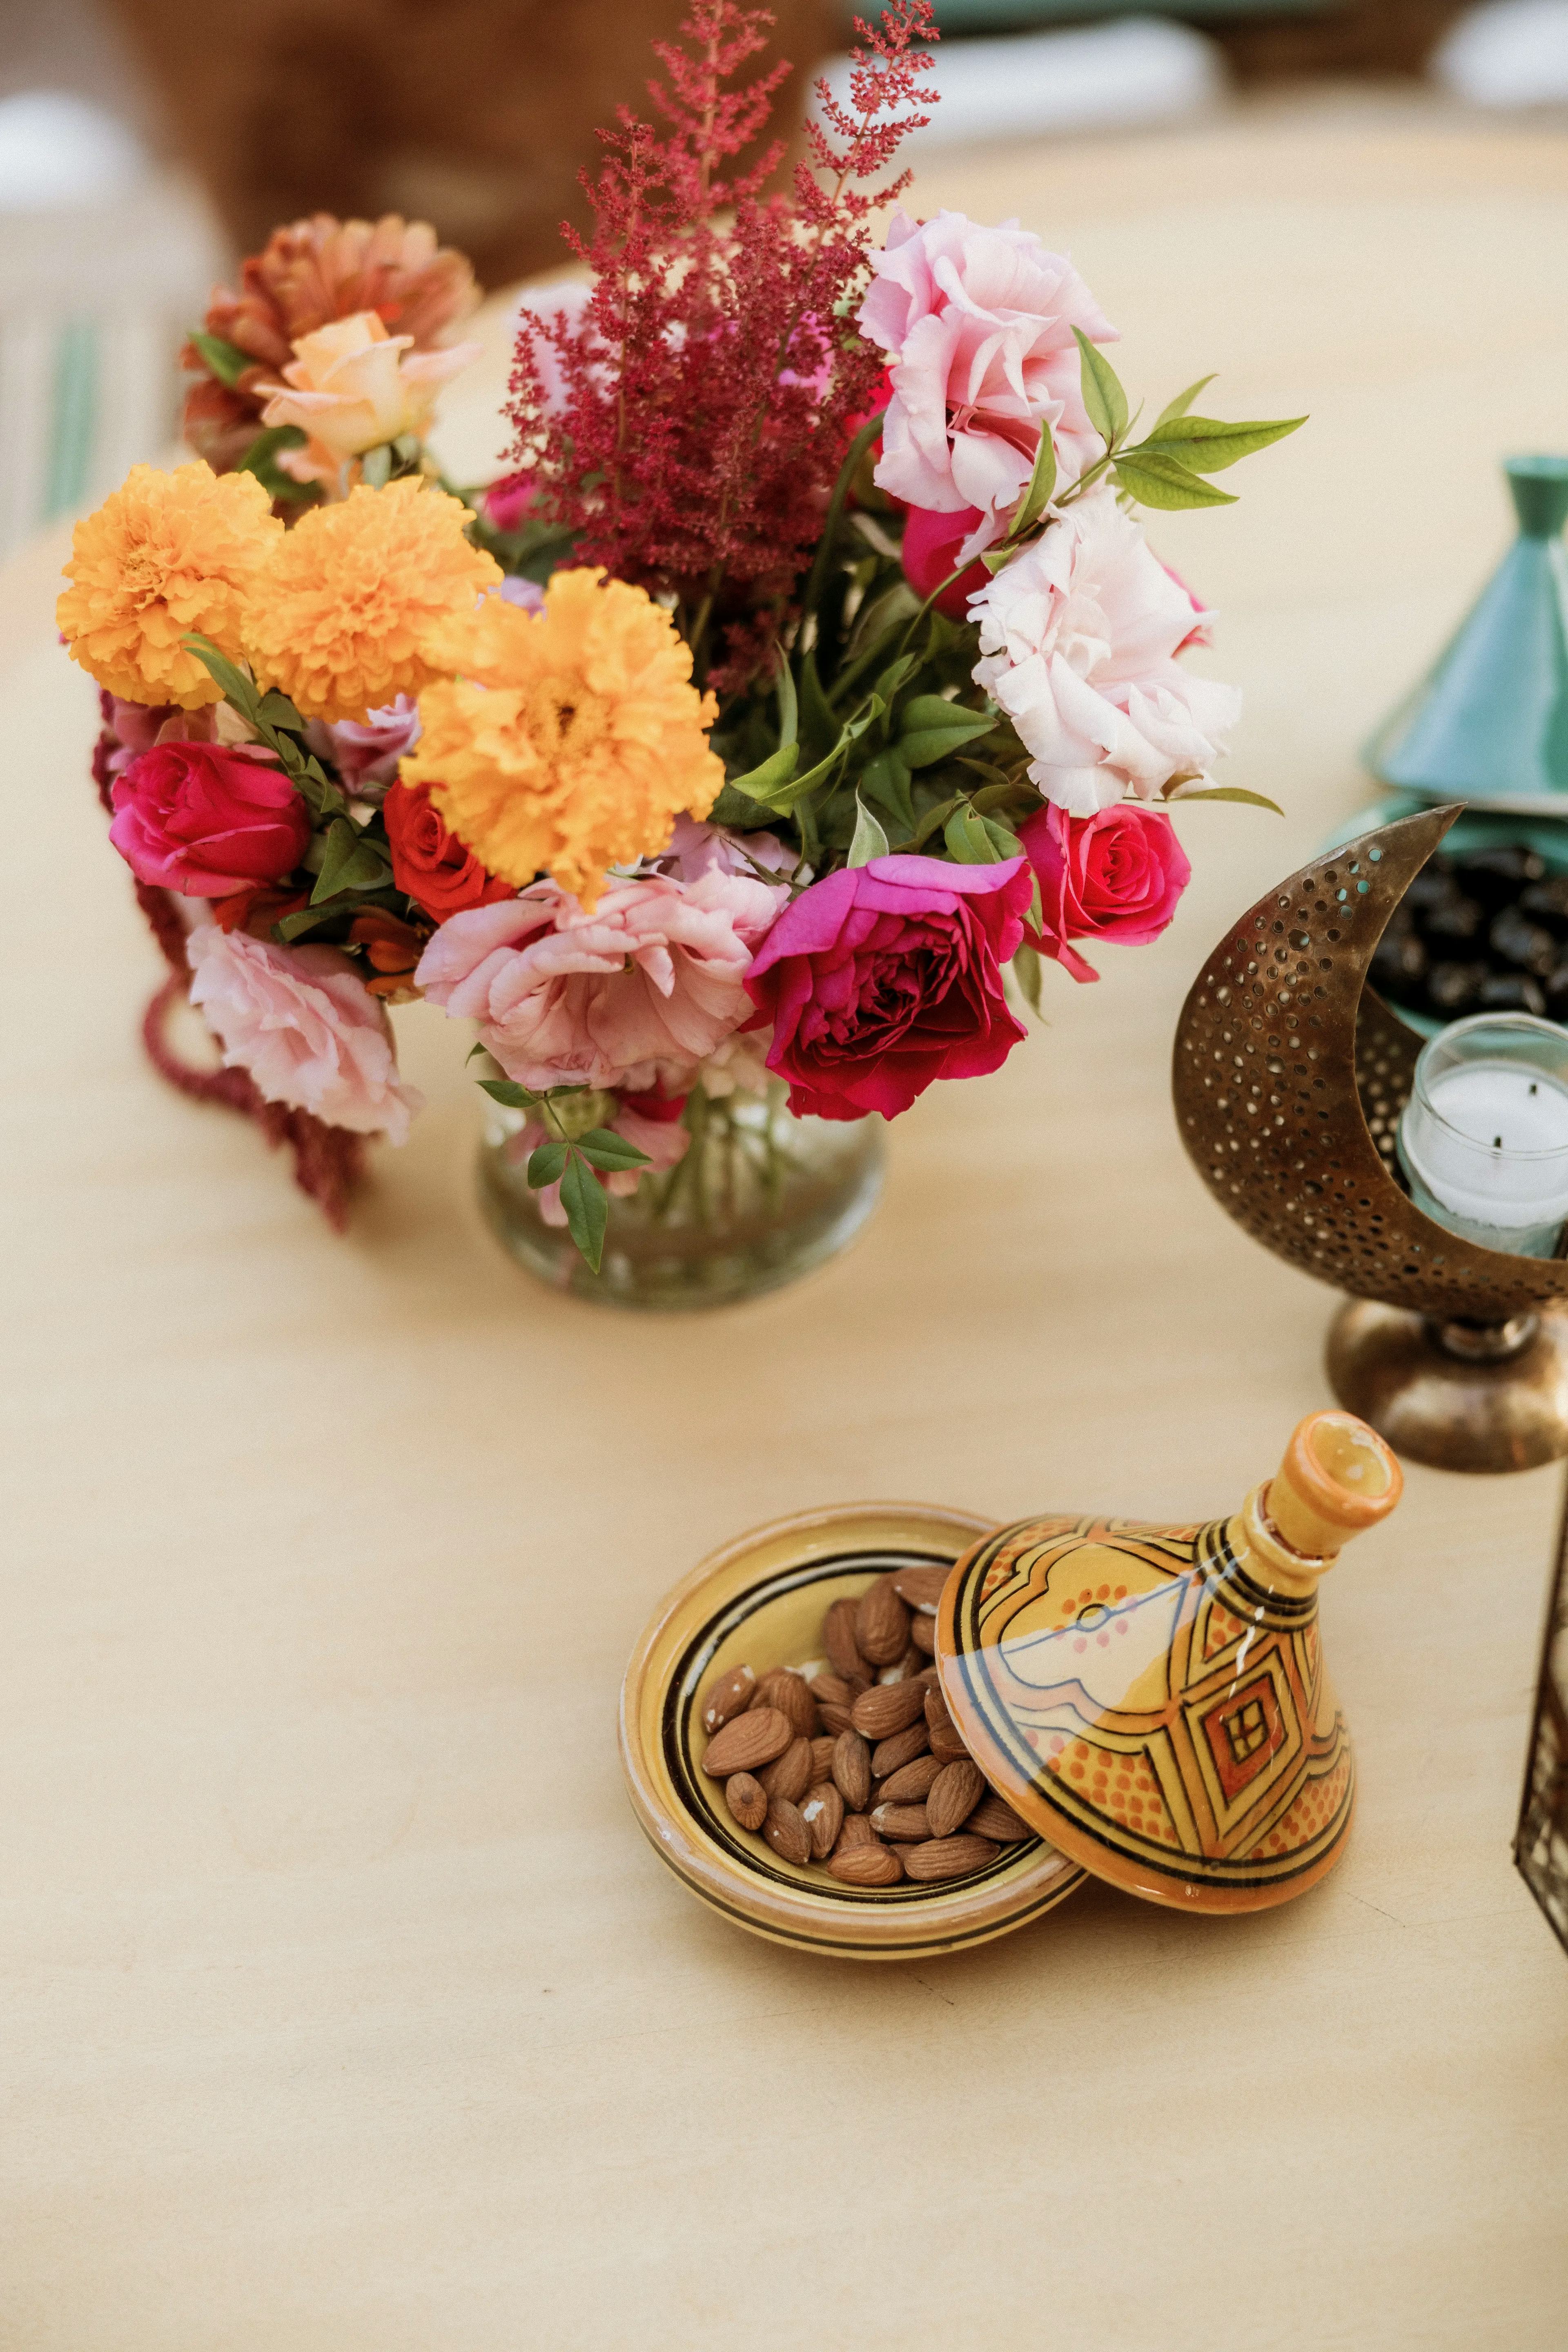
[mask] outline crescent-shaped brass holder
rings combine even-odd
[[[1179,1131],[1198,1171],[1223,1209],[1276,1255],[1352,1295],[1330,1330],[1327,1368],[1336,1396],[1404,1454],[1441,1467],[1489,1471],[1525,1467],[1568,1454],[1568,1319],[1556,1310],[1568,1297],[1568,1262],[1494,1252],[1456,1236],[1419,1210],[1399,1180],[1394,1141],[1421,1043],[1365,984],[1373,952],[1405,889],[1462,811],[1454,803],[1405,818],[1326,854],[1269,892],[1237,923],[1208,960],[1184,1004],[1173,1045],[1173,1088]]]

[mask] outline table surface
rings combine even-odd
[[[893,1130],[885,1206],[848,1255],[794,1290],[704,1319],[622,1318],[553,1297],[497,1256],[471,1196],[476,1108],[458,1036],[427,1007],[398,1016],[405,1064],[430,1107],[337,1241],[245,1125],[165,1091],[139,1057],[136,1018],[159,969],[85,779],[93,694],[54,646],[47,602],[58,535],[0,573],[13,881],[4,1091],[16,1137],[9,1157],[8,1553],[0,1679],[0,2339],[10,2352],[619,2352],[1071,2346],[1259,2352],[1297,2345],[1557,2352],[1568,2332],[1568,1966],[1510,1863],[1559,1475],[1472,1481],[1414,1470],[1397,1518],[1349,1554],[1324,1594],[1325,1639],[1361,1756],[1362,1809],[1343,1866],[1301,1903],[1249,1921],[1190,1920],[1090,1886],[1035,1927],[963,1958],[900,1970],[819,1962],[765,1946],[704,1913],[644,1846],[623,1795],[613,1732],[619,1673],[648,1612],[700,1555],[750,1523],[818,1503],[903,1494],[1001,1516],[1067,1507],[1188,1519],[1232,1507],[1325,1391],[1320,1353],[1331,1296],[1259,1252],[1209,1203],[1173,1132],[1166,1069],[1176,1008],[1212,941],[1365,795],[1355,747],[1449,626],[1509,538],[1496,456],[1564,441],[1568,141],[1441,110],[1329,97],[1253,106],[1173,137],[942,159],[918,199],[1024,221],[1071,250],[1123,332],[1126,376],[1156,398],[1215,366],[1221,414],[1312,413],[1311,426],[1236,477],[1236,511],[1173,518],[1158,541],[1222,611],[1217,668],[1247,696],[1227,779],[1279,797],[1288,818],[1212,804],[1182,820],[1197,876],[1172,933],[1082,989],[1049,973],[1047,1025],[990,1081],[933,1091]],[[484,452],[498,340],[454,436]]]

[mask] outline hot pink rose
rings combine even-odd
[[[392,1034],[384,1007],[367,991],[349,957],[327,946],[282,947],[203,923],[187,938],[186,953],[194,976],[190,992],[223,1047],[224,1065],[246,1069],[264,1098],[306,1111],[327,1124],[363,1134],[384,1133],[394,1145],[405,1142],[412,1115],[424,1104],[418,1090],[399,1082]]]
[[[286,773],[261,747],[228,747],[215,742],[165,741],[141,752],[113,782],[110,839],[140,880],[190,897],[222,898],[251,883],[275,880],[296,867],[310,840],[310,821],[302,800]]]
[[[535,486],[531,472],[521,471],[506,476],[492,484],[482,495],[481,504],[486,520],[496,531],[505,534],[514,533],[522,528],[534,500]]]
[[[791,1110],[847,1121],[872,1112],[896,1117],[935,1080],[982,1075],[997,1067],[1026,1032],[1006,1007],[1000,970],[1019,945],[1034,885],[1026,860],[962,866],[917,856],[892,856],[831,874],[799,895],[774,923],[746,979],[749,994],[775,1026],[768,1066],[791,1084]]]
[[[910,586],[923,601],[957,569],[961,548],[974,529],[984,520],[976,509],[967,507],[951,514],[913,507],[908,510],[902,543],[902,565]],[[975,560],[935,600],[935,609],[954,619],[966,618],[969,597],[988,586],[991,576],[983,563]]]
[[[698,1066],[752,1015],[743,981],[753,953],[787,898],[787,890],[739,869],[739,854],[719,829],[689,824],[660,865],[679,864],[686,871],[653,871],[609,882],[592,914],[551,881],[536,882],[512,899],[454,915],[431,939],[416,973],[416,985],[450,1015],[478,1020],[483,1043],[510,1076],[533,1088],[570,1083],[637,1091],[689,1087]]]
[[[895,358],[877,484],[912,505],[947,513],[973,506],[984,518],[970,534],[963,551],[971,557],[995,538],[1031,478],[1043,431],[1054,434],[1060,470],[1072,479],[1102,450],[1083,404],[1075,325],[1097,343],[1116,336],[1073,266],[1013,221],[991,229],[948,210],[918,226],[900,210],[893,218],[885,251],[872,259],[876,277],[858,316],[866,336]]]
[[[1094,981],[1100,975],[1067,942],[1079,939],[1097,939],[1125,945],[1148,944],[1168,926],[1192,871],[1167,814],[1131,803],[1123,803],[1086,817],[1070,817],[1058,805],[1047,806],[1023,826],[1019,835],[1040,885],[1045,927],[1036,944],[1058,960],[1076,981]]]

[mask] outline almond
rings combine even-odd
[[[872,1778],[870,1754],[867,1742],[859,1734],[849,1728],[844,1731],[835,1742],[832,1768],[832,1776],[849,1810],[856,1813],[865,1807],[869,1795]]]
[[[786,1715],[796,1733],[810,1737],[817,1730],[817,1707],[809,1687],[802,1676],[790,1669],[775,1669],[763,1675],[750,1704],[752,1707],[773,1706]]]
[[[845,1806],[842,1795],[831,1781],[818,1782],[809,1791],[800,1811],[810,1836],[815,1858],[822,1862],[835,1850],[845,1819]]]
[[[724,1725],[710,1742],[701,1761],[701,1769],[711,1777],[726,1779],[739,1771],[752,1772],[783,1754],[795,1736],[791,1721],[776,1708],[752,1709],[740,1714]]]
[[[876,1666],[889,1666],[900,1657],[909,1644],[909,1612],[893,1589],[890,1576],[878,1579],[859,1599],[853,1627],[856,1643],[862,1655]]]
[[[731,1669],[710,1686],[702,1706],[700,1719],[703,1729],[711,1736],[731,1718],[750,1706],[756,1686],[756,1678],[751,1665],[743,1664]]]
[[[812,1759],[811,1782],[815,1784],[831,1778],[833,1757],[837,1743],[837,1736],[823,1734],[811,1740]]]
[[[852,1708],[826,1702],[819,1706],[819,1716],[826,1732],[837,1738],[852,1728]]]
[[[943,1763],[966,1759],[969,1752],[959,1735],[940,1689],[928,1685],[924,1689],[924,1713],[929,1728],[931,1752]]]
[[[929,1660],[935,1651],[935,1619],[925,1615],[917,1615],[911,1619],[911,1644],[921,1653],[923,1658]]]
[[[930,1836],[926,1808],[923,1804],[901,1805],[883,1802],[878,1805],[869,1816],[872,1832],[879,1837],[900,1841],[927,1842]]]
[[[925,1754],[893,1772],[883,1782],[880,1792],[880,1801],[902,1803],[922,1803],[926,1801],[932,1784],[941,1772],[953,1768],[942,1766],[934,1757]]]
[[[830,1874],[843,1884],[861,1887],[880,1887],[897,1884],[904,1875],[903,1865],[898,1853],[890,1848],[874,1841],[835,1853],[826,1864]]]
[[[952,1571],[945,1565],[911,1565],[894,1573],[892,1580],[893,1587],[900,1598],[913,1611],[934,1615]]]
[[[926,1806],[930,1837],[937,1841],[947,1839],[963,1827],[984,1794],[986,1785],[981,1773],[972,1761],[965,1759],[944,1764],[927,1796]]]
[[[850,1706],[857,1692],[847,1680],[828,1670],[819,1673],[811,1678],[809,1686],[819,1706],[826,1702],[846,1706]]]
[[[725,1783],[725,1799],[731,1814],[740,1826],[750,1831],[761,1830],[767,1811],[768,1796],[759,1781],[750,1773],[739,1772],[732,1775]]]
[[[879,1685],[886,1685],[908,1679],[920,1673],[928,1663],[925,1655],[911,1643],[898,1661],[879,1670],[877,1678]]]
[[[875,1843],[868,1821],[863,1813],[847,1811],[835,1851],[839,1853],[870,1843]]]
[[[794,1804],[804,1795],[813,1781],[811,1741],[797,1736],[779,1758],[758,1773],[757,1779],[770,1799],[778,1798]]]
[[[925,1754],[929,1745],[929,1735],[922,1717],[905,1729],[884,1739],[878,1744],[871,1757],[871,1769],[874,1777],[879,1780],[890,1777],[918,1758]]]
[[[1006,1802],[994,1792],[988,1791],[982,1802],[967,1819],[966,1828],[969,1832],[1000,1843],[1016,1843],[1034,1834],[1028,1826]]]
[[[853,1727],[870,1741],[880,1741],[907,1727],[920,1717],[928,1694],[925,1685],[912,1679],[870,1688],[856,1700],[852,1712]]]
[[[811,1862],[813,1850],[811,1833],[795,1805],[785,1800],[776,1797],[770,1799],[763,1833],[769,1845],[786,1861],[802,1865]]]
[[[978,1835],[962,1834],[908,1847],[902,1856],[908,1876],[920,1882],[939,1883],[971,1874],[994,1860],[999,1850],[994,1843]]]
[[[857,1602],[847,1597],[834,1603],[827,1612],[823,1629],[824,1645],[835,1672],[844,1678],[866,1675],[866,1662],[858,1647],[855,1631]]]

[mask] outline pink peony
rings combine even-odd
[[[1190,864],[1165,814],[1133,803],[1125,803],[1077,818],[1052,804],[1024,824],[1019,835],[1040,887],[1046,932],[1035,943],[1060,961],[1075,981],[1094,981],[1099,975],[1068,942],[1091,938],[1125,945],[1147,945],[1167,928],[1191,877]]]
[[[1150,551],[1141,526],[1121,509],[1110,487],[1100,484],[1077,500],[973,600],[970,615],[979,625],[982,656],[973,674],[1011,719],[1032,756],[1028,772],[1047,798],[1076,815],[1088,815],[1124,797],[1156,798],[1176,782],[1207,775],[1241,707],[1236,689],[1185,672],[1173,658],[1194,630],[1194,603]]]
[[[747,991],[775,1027],[768,1066],[791,1084],[790,1109],[846,1121],[871,1112],[896,1117],[936,1079],[978,1076],[996,1068],[1026,1032],[1005,1005],[1001,971],[1022,940],[1034,884],[1026,859],[963,866],[919,856],[892,856],[832,873],[797,896],[773,928],[748,974]]]
[[[997,537],[1031,477],[1044,430],[1053,432],[1060,472],[1074,479],[1102,450],[1083,404],[1075,325],[1097,343],[1116,336],[1069,260],[1049,251],[1015,221],[989,229],[948,210],[918,226],[900,210],[892,219],[886,250],[873,258],[875,278],[858,316],[864,333],[895,358],[877,484],[913,506],[948,513],[968,507],[981,511],[963,551],[971,558]]]
[[[306,1111],[326,1124],[363,1134],[384,1133],[394,1145],[406,1141],[412,1115],[424,1104],[419,1091],[398,1081],[392,1034],[384,1009],[364,986],[349,957],[327,946],[282,947],[204,923],[191,932],[185,949],[194,975],[190,992],[222,1045],[224,1065],[246,1069],[264,1098]]]
[[[417,744],[421,731],[416,702],[413,697],[400,693],[391,704],[370,709],[363,719],[330,724],[313,723],[310,731],[313,740],[319,729],[326,756],[332,761],[346,789],[355,797],[374,798],[395,780],[399,760]]]
[[[170,740],[141,751],[113,782],[110,840],[140,880],[188,897],[220,898],[254,883],[275,881],[296,867],[310,840],[310,827],[304,803],[287,774],[263,749]]]
[[[661,868],[610,880],[591,914],[551,880],[534,883],[515,898],[454,915],[434,934],[416,972],[416,985],[452,1016],[478,1020],[482,1041],[510,1076],[533,1088],[573,1083],[636,1091],[688,1087],[699,1065],[752,1015],[743,982],[753,952],[787,899],[787,890],[748,871],[727,835],[686,821]],[[771,839],[749,836],[747,849]]]

